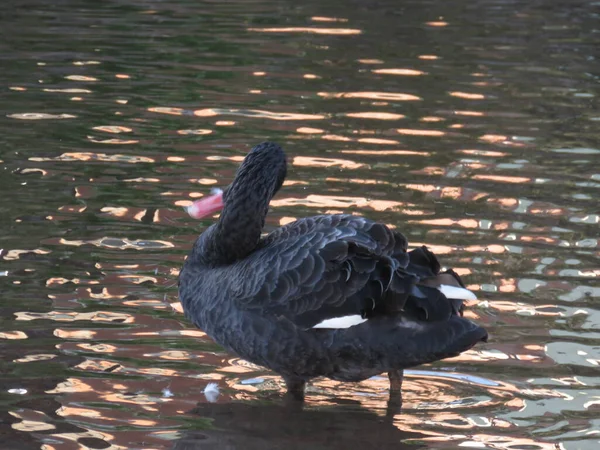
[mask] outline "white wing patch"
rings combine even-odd
[[[477,298],[473,292],[469,290],[464,288],[441,284],[438,288],[446,298],[450,299],[465,300],[476,300]]]
[[[362,318],[361,315],[349,315],[345,316],[327,319],[313,326],[312,328],[319,328],[338,329],[347,328],[363,323],[367,321],[367,319]]]

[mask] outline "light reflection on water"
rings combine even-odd
[[[598,16],[589,2],[549,5],[536,2],[480,0],[458,8],[458,2],[425,1],[334,4],[247,2],[102,3],[94,6],[75,0],[15,8],[8,24],[5,107],[0,158],[0,178],[3,233],[0,242],[0,349],[4,363],[0,415],[8,439],[24,448],[309,448],[394,448],[595,449],[598,445],[600,338],[597,189],[600,185],[596,126],[593,27]],[[266,225],[270,229],[310,214],[347,212],[368,215],[406,233],[412,245],[427,244],[479,294],[465,314],[490,329],[491,341],[450,360],[408,371],[402,412],[388,408],[385,376],[351,384],[318,379],[310,385],[304,412],[281,405],[282,381],[275,375],[226,353],[184,319],[175,293],[179,267],[197,233],[211,222],[191,223],[182,207],[230,181],[249,146],[266,139],[278,141],[287,149],[291,168],[284,188],[274,200]],[[213,404],[203,392],[208,383],[217,383],[221,392]]]

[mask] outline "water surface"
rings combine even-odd
[[[105,2],[29,0],[2,7],[2,112],[0,140],[0,355],[0,447],[13,449],[312,448],[383,448],[597,449],[600,441],[600,350],[599,215],[600,161],[597,60],[599,5],[591,1],[339,1],[109,1]],[[181,207],[229,181],[249,147],[268,138],[284,145],[291,163],[287,182],[273,202],[268,222],[269,229],[310,214],[348,212],[365,215],[400,229],[414,245],[428,244],[480,297],[469,305],[468,316],[487,327],[492,339],[461,356],[407,372],[403,411],[387,411],[387,378],[379,376],[358,384],[318,379],[310,385],[304,412],[284,408],[279,377],[226,353],[181,316],[175,284],[181,263],[197,234],[212,221],[190,221]],[[222,391],[214,404],[202,392],[213,381]]]

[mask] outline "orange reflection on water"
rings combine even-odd
[[[104,287],[98,292],[95,288],[93,293],[91,288],[84,289],[84,292],[88,294],[89,298],[100,299],[120,299],[125,297],[125,294],[111,293],[109,288]]]
[[[179,334],[183,336],[198,337],[207,337],[206,333],[203,332],[199,330],[181,330],[180,329]],[[183,310],[181,309],[180,313],[183,313]],[[176,303],[180,304],[179,302]]]
[[[403,76],[417,76],[424,75],[427,73],[419,70],[409,69],[405,69],[399,68],[395,69],[378,69],[372,70],[373,73],[380,74],[402,75]]]
[[[366,166],[363,164],[359,163],[349,160],[333,158],[312,157],[304,156],[297,156],[293,158],[293,166],[312,167],[331,167],[338,166],[345,169],[356,169]]]
[[[385,185],[389,185],[390,183],[386,181],[370,179],[343,179],[332,177],[328,177],[324,180],[330,182],[339,182],[359,184],[363,184],[374,185],[378,184]]]
[[[555,310],[556,306],[551,304],[532,305],[507,301],[494,300],[494,302],[490,303],[489,307],[504,312],[520,313],[521,314],[526,313],[533,316],[560,317],[564,316],[564,312]],[[527,348],[531,350],[543,350],[542,346],[530,345]],[[548,311],[543,311],[543,309],[551,309]]]
[[[118,134],[119,133],[124,133],[130,132],[134,131],[130,128],[122,126],[96,126],[92,128],[95,130]]]
[[[67,283],[80,284],[81,280],[77,278],[68,279],[60,277],[53,277],[46,280],[46,286],[50,286],[58,284],[63,284]]]
[[[93,161],[110,162],[133,163],[152,163],[156,161],[152,158],[132,155],[118,154],[112,154],[110,155],[102,153],[82,152],[68,152],[53,158],[39,157],[30,157],[29,161],[84,161],[88,162]]]
[[[408,129],[397,129],[396,131],[400,134],[408,135],[423,136],[434,136],[436,137],[443,136],[447,133],[446,132],[438,130],[428,130]]]
[[[54,336],[64,339],[94,339],[96,335],[96,331],[90,330],[57,329],[53,331]]]
[[[456,115],[467,116],[477,116],[477,117],[486,115],[482,112],[465,110],[461,111],[459,110],[455,110],[452,112]]]
[[[55,89],[48,88],[44,88],[43,91],[46,92],[50,92],[71,93],[77,93],[84,94],[93,93],[93,91],[88,89],[74,88],[66,88],[62,89],[54,88]]]
[[[207,156],[206,159],[210,161],[228,160],[231,161],[236,162],[240,162],[244,160],[244,156],[238,155],[240,156],[228,156],[230,157],[224,156]]]
[[[324,130],[316,128],[304,127],[299,127],[301,128],[297,128],[296,131],[297,133],[306,134],[320,134],[325,132]]]
[[[131,139],[130,140],[118,139],[115,138],[111,139],[97,139],[91,136],[87,136],[88,140],[94,143],[109,144],[120,145],[124,145],[135,144],[139,143],[139,140],[135,140]]]
[[[28,337],[26,333],[22,331],[14,330],[12,331],[0,331],[0,339],[15,340],[28,339]]]
[[[161,182],[161,179],[157,178],[149,177],[137,177],[139,178],[135,178],[125,179],[122,181],[127,182],[146,183],[156,183]]]
[[[147,111],[165,114],[176,115],[183,115],[184,110],[182,108],[162,107],[149,107]],[[215,115],[217,114],[212,114]]]
[[[389,139],[373,138],[360,138],[356,140],[356,142],[361,143],[371,144],[382,145],[394,145],[399,144],[399,142],[394,140]]]
[[[309,184],[307,181],[297,180],[286,179],[284,182],[283,186],[287,186],[300,185],[305,186]]]
[[[7,261],[20,259],[20,255],[25,255],[29,253],[32,253],[40,255],[46,255],[52,252],[48,250],[38,249],[27,250],[17,249],[10,249],[6,253],[2,254],[2,259],[7,260]]]
[[[118,238],[104,237],[99,239],[86,241],[84,240],[68,240],[63,238],[57,239],[52,238],[47,240],[47,243],[74,246],[80,246],[90,244],[99,247],[109,248],[130,249],[145,250],[149,248],[155,249],[164,248],[170,248],[174,247],[174,244],[167,241],[149,240],[130,240],[126,238]]]
[[[357,61],[363,64],[383,64],[384,62],[383,60],[377,59],[358,59]]]
[[[297,218],[284,216],[279,219],[279,225],[282,226],[287,225],[285,224],[291,223],[297,220]]]
[[[169,351],[163,351],[156,353],[145,353],[141,356],[167,360],[178,361],[185,361],[190,360],[196,358],[202,358],[204,355],[194,355],[190,352],[178,350],[171,350]]]
[[[53,359],[57,357],[57,355],[53,354],[32,354],[26,356],[22,358],[14,359],[13,362],[18,363],[24,363],[42,361]]]
[[[470,93],[465,92],[453,91],[448,93],[453,97],[457,97],[470,100],[478,100],[483,99],[486,97],[482,94]]]
[[[99,411],[90,409],[71,407],[67,407],[63,406],[56,411],[56,414],[63,417],[70,416],[81,416],[89,418],[93,417],[97,418],[101,417]]]
[[[321,139],[326,140],[336,141],[343,142],[348,142],[352,141],[352,139],[344,136],[329,134],[321,136]]]
[[[124,217],[129,213],[129,209],[125,207],[102,207],[100,211],[104,213],[106,213],[115,217]]]
[[[386,200],[375,200],[362,197],[331,196],[319,195],[310,195],[303,199],[294,198],[282,199],[276,199],[271,201],[271,206],[277,207],[284,206],[288,206],[303,205],[307,207],[320,208],[348,208],[353,206],[361,208],[367,207],[377,211],[384,211],[390,209],[394,209],[405,205],[401,202]]]
[[[37,312],[26,312],[16,312],[15,314],[16,320],[27,321],[42,319],[67,322],[71,322],[81,320],[96,322],[108,322],[131,323],[135,321],[133,316],[123,313],[118,313],[106,311],[97,311],[86,313],[80,313],[63,311]]]
[[[337,35],[355,35],[363,33],[360,29],[338,28],[329,28],[295,27],[274,27],[270,28],[247,28],[247,31],[266,33],[307,33],[314,34]]]
[[[509,138],[508,137],[503,135],[497,135],[487,134],[479,137],[480,140],[492,143],[500,143],[505,141]]]
[[[455,226],[457,225],[466,228],[479,228],[479,221],[475,219],[460,219],[440,218],[438,219],[431,219],[413,220],[409,220],[408,223],[417,223],[425,225],[450,226]]]
[[[405,118],[406,116],[402,114],[389,113],[383,112],[356,112],[352,113],[346,113],[346,116],[354,118],[376,119],[381,120],[397,120]]]
[[[28,420],[22,420],[21,422],[15,423],[10,426],[14,429],[25,432],[35,432],[46,431],[56,429],[55,425],[45,422],[34,421]],[[14,415],[13,411],[8,414]],[[14,416],[18,418],[18,416]]]
[[[98,81],[98,79],[93,77],[78,75],[69,75],[64,77],[66,79],[74,81],[84,81],[89,82],[94,81]]]
[[[235,109],[203,109],[194,111],[194,115],[204,117],[220,115],[231,115],[255,118],[261,118],[281,121],[294,120],[320,120],[325,118],[325,116],[321,114],[306,114],[294,113],[276,112],[263,110],[245,109]]]
[[[408,155],[413,156],[429,156],[430,152],[419,151],[407,150],[341,150],[340,153],[345,154],[369,155],[380,156],[400,155],[404,156]]]
[[[116,346],[108,344],[100,343],[96,344],[88,343],[77,343],[76,346],[78,348],[87,351],[91,351],[97,353],[115,353],[119,350]],[[59,348],[64,349],[69,347],[63,346]]]
[[[177,130],[177,133],[181,135],[207,135],[213,133],[213,131],[209,129],[185,129],[181,130]]]
[[[420,97],[408,94],[401,93],[379,92],[341,92],[337,93],[319,92],[318,95],[324,98],[330,99],[337,98],[363,98],[375,100],[405,101],[413,101],[422,100]]]
[[[311,17],[312,22],[313,21],[320,22],[348,22],[348,19],[344,18],[330,17],[318,16],[315,16]]]
[[[513,436],[508,437],[504,435],[480,434],[475,434],[470,436],[471,442],[467,441],[464,443],[468,444],[472,443],[471,447],[478,448],[487,448],[499,450],[505,450],[531,448],[537,450],[564,450],[565,448],[561,443],[545,442],[533,439]]]
[[[474,179],[478,179],[480,180],[491,181],[518,184],[527,183],[532,181],[532,179],[527,177],[506,176],[494,175],[486,175],[480,174],[478,175],[474,175],[470,178]]]
[[[52,390],[48,390],[47,393],[55,394],[70,393],[78,392],[81,393],[88,392],[92,392],[93,390],[92,386],[86,381],[80,379],[74,378],[67,378],[66,381],[58,383],[56,387]]]

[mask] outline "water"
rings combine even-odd
[[[0,447],[13,449],[308,448],[385,448],[596,449],[600,440],[600,352],[599,213],[600,161],[597,60],[599,4],[591,1],[312,1],[120,1],[103,2],[30,0],[2,6],[2,114],[0,140],[0,321]],[[455,358],[408,372],[402,413],[386,412],[388,382],[381,376],[358,384],[317,380],[310,386],[305,411],[286,410],[281,403],[282,383],[274,374],[227,354],[183,318],[176,299],[177,272],[195,236],[211,221],[192,222],[180,207],[213,187],[227,185],[248,147],[269,138],[284,145],[291,161],[288,183],[273,202],[268,227],[311,214],[343,211],[363,214],[401,229],[414,245],[426,243],[461,274],[480,299],[470,304],[468,315],[490,329],[491,341]],[[217,403],[210,403],[203,392],[209,381],[220,387]]]

